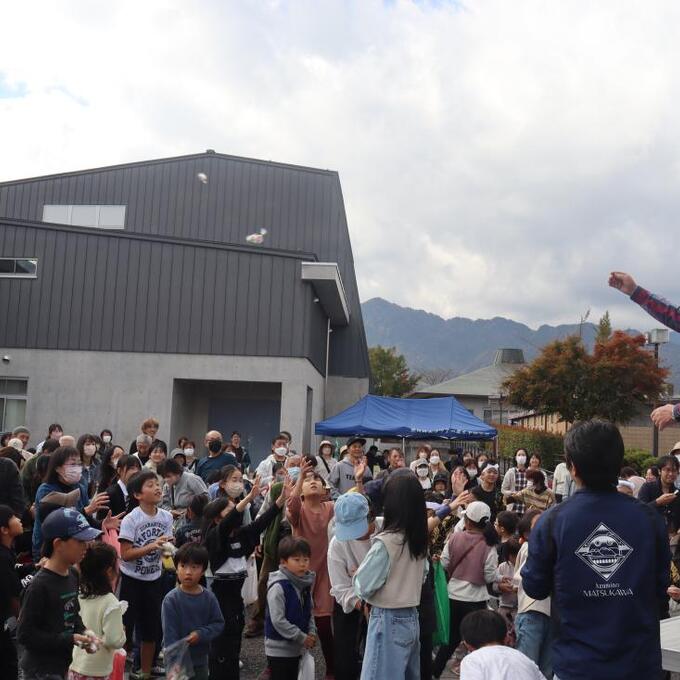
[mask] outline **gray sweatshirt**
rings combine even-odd
[[[285,596],[283,588],[273,585],[280,581],[288,580],[293,584],[299,597],[302,601],[301,593],[306,588],[312,588],[315,578],[315,572],[308,571],[303,577],[297,577],[284,567],[269,574],[267,596],[267,608],[273,625],[276,630],[286,640],[276,640],[265,637],[265,655],[275,657],[300,657],[303,651],[303,644],[307,634],[286,619],[285,614]],[[310,614],[309,634],[316,635],[316,629],[313,614]]]
[[[342,460],[332,469],[328,480],[332,488],[332,498],[335,499],[357,485],[356,484],[354,466],[350,459],[346,458]],[[372,474],[367,466],[362,479],[364,483],[372,479]]]
[[[185,470],[180,477],[176,484],[171,487],[164,483],[163,486],[163,495],[161,508],[169,511],[170,509],[183,510],[187,508],[194,496],[199,495],[208,494],[208,490],[206,484],[199,476]]]

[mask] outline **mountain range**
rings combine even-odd
[[[461,317],[446,319],[426,311],[404,307],[380,298],[373,298],[361,304],[369,348],[378,345],[396,348],[406,359],[412,371],[428,374],[429,382],[436,382],[468,372],[492,363],[496,350],[500,348],[522,348],[526,360],[531,361],[546,343],[581,332],[586,345],[592,349],[597,328],[593,323],[559,325],[555,326],[543,325],[535,330],[524,324],[502,317],[474,320]],[[672,370],[668,380],[680,391],[680,336],[671,331],[669,343],[660,347],[660,363]],[[625,329],[630,333],[640,333],[634,329]]]

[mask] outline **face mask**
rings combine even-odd
[[[428,469],[423,467],[418,467],[416,470],[418,476],[423,478],[428,476]]]
[[[527,481],[526,486],[526,488],[532,488],[533,486],[533,482],[531,481]]]
[[[244,486],[242,482],[231,482],[226,484],[226,492],[229,497],[235,498],[241,495],[244,490]]]
[[[82,474],[82,466],[78,464],[68,464],[63,466],[63,472],[60,474],[66,484],[75,484],[79,482],[81,478]]]
[[[93,457],[96,452],[96,446],[93,444],[85,444],[83,448],[84,454],[91,457],[92,455]]]
[[[437,465],[440,463],[440,459],[439,456],[431,456],[430,461],[431,464],[433,465]]]
[[[212,440],[209,444],[208,448],[210,452],[215,453],[219,453],[221,450],[222,446],[222,442],[219,440]]]
[[[112,438],[110,435],[105,435],[102,437],[102,441],[106,444],[108,444],[111,442]]]
[[[519,454],[516,458],[516,461],[518,465],[524,466],[526,463],[526,456],[520,455]]]
[[[289,468],[288,469],[288,474],[291,479],[296,480],[298,479],[300,472],[301,468],[299,467],[291,467]]]
[[[468,468],[467,471],[469,475],[470,479],[474,479],[477,476],[478,472],[476,468]]]
[[[329,447],[324,447],[322,450],[322,455],[327,457],[331,455],[332,451],[333,450]]]
[[[184,451],[185,456],[189,457],[193,457],[195,453],[195,450],[192,448],[185,448]]]
[[[277,447],[274,451],[275,454],[280,457],[286,457],[288,453],[288,449],[285,447]]]

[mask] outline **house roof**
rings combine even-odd
[[[499,393],[501,384],[524,363],[523,350],[509,349],[498,349],[493,364],[459,376],[435,385],[425,386],[415,392],[413,396],[422,395],[434,395],[473,396],[486,397]]]

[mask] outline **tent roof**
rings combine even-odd
[[[486,440],[494,438],[497,433],[496,429],[488,425],[469,412],[453,397],[425,399],[402,399],[367,395],[349,408],[334,416],[316,424],[315,431],[317,435],[344,436],[360,435],[372,437],[389,436],[401,438],[424,440],[431,439]]]

